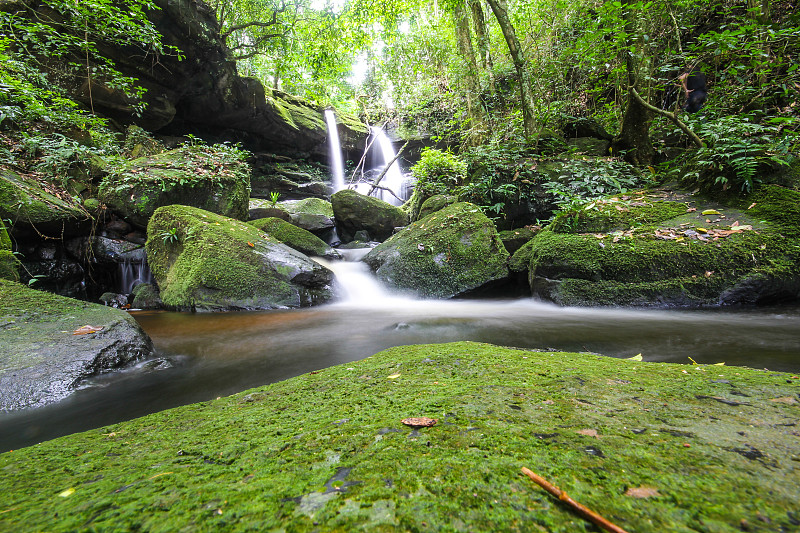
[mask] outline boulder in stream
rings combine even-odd
[[[214,311],[303,307],[327,301],[331,296],[332,272],[249,224],[189,206],[172,205],[158,208],[148,224],[148,240],[146,245],[148,262],[159,287],[162,301],[168,308],[181,310]]]
[[[504,280],[508,275],[506,264],[508,256],[494,225],[475,204],[460,202],[449,206],[412,224],[373,249],[363,259],[377,275],[379,279],[391,287],[411,291],[422,297],[449,298],[473,291],[493,282]]]
[[[151,341],[129,314],[121,310],[59,296],[30,288],[22,284],[0,279],[0,407],[1,412],[41,406],[61,400],[71,394],[83,379],[152,355],[153,349]]]
[[[651,190],[595,201],[588,210],[585,205],[563,213],[515,254],[511,267],[518,272],[522,261],[527,259],[530,288],[535,296],[564,305],[592,306],[701,307],[737,304],[758,304],[797,300],[800,296],[800,192],[773,185],[763,187],[752,195],[725,203],[713,203],[690,194],[667,190]]]
[[[367,232],[371,241],[383,241],[391,236],[397,227],[402,227],[408,225],[408,215],[400,208],[373,197],[364,195],[352,190],[346,189],[337,192],[332,197],[332,204],[336,227],[339,236],[343,242],[349,242],[355,239],[356,233],[363,230]]]
[[[279,218],[270,217],[256,220],[249,222],[249,224],[261,230],[290,247],[306,255],[314,257],[323,257],[331,259],[341,259],[341,255],[324,241],[312,233],[286,221]]]

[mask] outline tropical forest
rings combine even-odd
[[[800,532],[800,10],[788,0],[0,0],[0,532],[506,532]]]

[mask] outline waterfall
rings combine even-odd
[[[153,277],[145,258],[142,262],[135,262],[125,258],[123,262],[119,263],[119,294],[130,294],[137,283],[153,283]]]
[[[337,192],[345,187],[344,182],[344,168],[342,155],[335,114],[332,109],[328,109],[324,112],[327,125],[329,146],[329,163],[332,174],[332,186],[333,192]]]
[[[377,196],[383,200],[393,205],[401,205],[403,202],[397,198],[404,198],[404,179],[398,162],[394,161],[381,181],[379,185],[392,191],[394,196],[387,191],[379,190]],[[375,128],[371,128],[371,132],[378,146],[379,152],[382,157],[382,164],[380,171],[384,169],[388,163],[394,159],[396,155],[394,148],[389,138],[382,129]]]

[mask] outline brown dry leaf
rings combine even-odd
[[[414,427],[430,427],[436,425],[437,421],[438,420],[430,418],[424,417],[414,417],[401,420],[404,425]]]
[[[591,429],[587,428],[588,429],[582,429],[577,431],[577,433],[583,435],[592,437],[596,438],[600,438],[597,431],[595,429]]]
[[[778,398],[774,398],[769,400],[769,401],[777,403],[782,403],[792,405],[796,404],[799,402],[793,397],[782,397]]]
[[[644,498],[657,497],[661,496],[657,489],[653,487],[645,486],[637,487],[630,488],[626,491],[625,495],[637,498]]]
[[[90,325],[86,325],[79,328],[72,333],[74,335],[79,335],[93,333],[103,330],[103,326],[96,327]]]

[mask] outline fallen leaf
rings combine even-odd
[[[748,210],[751,209],[757,205],[755,202],[753,203],[747,208]]]
[[[739,221],[734,221],[731,225],[731,227],[734,227],[739,226]]]
[[[247,242],[247,245],[251,247],[255,247],[255,245],[251,242]]]
[[[625,495],[637,498],[644,498],[657,497],[661,496],[657,489],[653,487],[645,486],[641,486],[639,487],[630,488],[626,491]]]
[[[710,209],[702,211],[702,215],[720,215],[722,214],[718,211],[713,209]]]
[[[401,374],[400,373],[397,373],[387,376],[387,379],[395,379],[399,377],[400,377]]]
[[[643,360],[642,355],[641,353],[638,354],[629,358],[626,359],[628,360],[637,361],[641,361]]]
[[[693,207],[691,208],[687,208],[687,212],[695,212],[697,209]]]
[[[75,493],[75,489],[73,488],[69,488],[58,494],[59,497],[65,498],[70,496]]]
[[[437,424],[437,420],[435,419],[424,417],[414,417],[401,420],[404,425],[414,427],[431,427]]]
[[[699,227],[696,227],[696,230],[697,232],[705,234],[709,232],[708,231],[706,228]]]
[[[577,433],[583,435],[592,437],[597,438],[599,438],[598,433],[595,429],[582,429],[577,431]]]
[[[74,335],[79,335],[93,333],[103,330],[103,326],[96,327],[90,325],[86,325],[79,328],[72,333]]]

